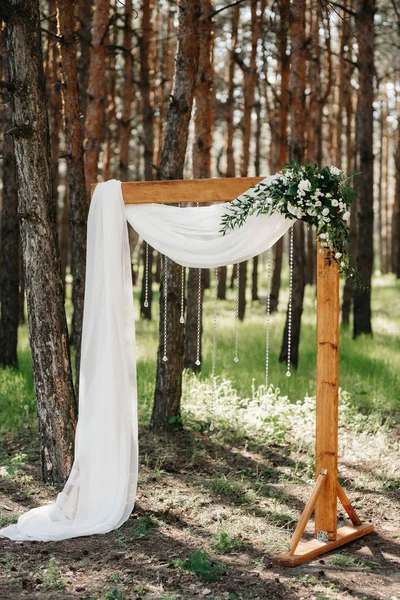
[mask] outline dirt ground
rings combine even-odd
[[[130,519],[118,530],[105,535],[81,538],[54,543],[12,542],[0,538],[0,599],[80,599],[138,600],[206,598],[216,600],[314,599],[321,600],[341,598],[400,600],[400,502],[399,479],[382,478],[382,467],[379,463],[341,464],[340,477],[362,521],[374,523],[375,532],[336,551],[295,568],[275,567],[271,560],[273,554],[285,548],[312,487],[309,456],[294,453],[290,446],[257,447],[248,442],[236,447],[207,438],[206,434],[198,432],[178,432],[174,441],[155,440],[144,430],[141,436],[141,464],[137,503]],[[19,440],[19,451],[26,454],[25,464],[12,476],[0,478],[0,510],[3,520],[54,499],[58,490],[39,483],[38,450],[27,437]],[[206,553],[205,575],[190,566],[190,555],[196,563],[196,550]],[[3,450],[16,454],[16,439],[3,443]],[[381,460],[399,462],[399,453],[393,452]]]

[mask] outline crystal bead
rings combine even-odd
[[[239,362],[239,357],[237,356],[234,357],[234,362],[237,363]]]
[[[183,324],[184,324],[184,318],[182,315],[180,318],[180,323]]]
[[[149,304],[147,300],[145,300],[144,303],[144,307],[147,308],[149,307]]]
[[[200,366],[201,362],[198,358],[195,362],[196,367],[197,366]]]
[[[291,377],[291,372],[288,370],[286,373],[287,378],[288,377]]]
[[[164,355],[162,359],[165,363],[166,362],[168,361],[168,357]]]

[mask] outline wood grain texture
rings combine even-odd
[[[338,391],[339,327],[339,282],[338,265],[333,261],[329,264],[325,257],[326,252],[320,253],[318,243],[317,256],[317,345],[316,368],[316,473],[320,473],[323,468],[328,470],[327,480],[317,500],[315,510],[315,535],[320,531],[327,531],[329,540],[336,540],[337,518],[337,477],[338,443]]]
[[[266,177],[246,177],[244,178],[224,178],[202,179],[180,180],[167,180],[150,182],[146,181],[122,183],[122,191],[125,204],[138,204],[159,203],[166,204],[199,202],[201,204],[212,202],[224,202],[233,200],[252,186],[262,181]],[[91,188],[92,194],[97,184],[92,184]]]
[[[337,539],[326,543],[314,539],[307,542],[300,542],[295,554],[291,556],[288,551],[275,556],[272,560],[273,564],[283,566],[296,566],[313,559],[317,556],[331,551],[341,546],[357,539],[372,532],[375,527],[371,524],[366,524],[359,526],[347,525],[337,530]]]
[[[291,538],[290,543],[290,549],[289,553],[294,554],[303,534],[307,524],[314,509],[317,500],[325,483],[326,483],[327,470],[325,469],[318,475],[315,486],[311,495],[307,502],[303,512],[295,530]]]

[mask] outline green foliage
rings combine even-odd
[[[338,566],[353,567],[359,567],[370,570],[375,568],[374,564],[358,556],[344,554],[342,553],[332,555],[329,559],[329,563]]]
[[[19,370],[8,368],[0,368],[0,439],[4,433],[21,431],[35,425],[36,421],[36,410],[31,363],[29,349],[27,345],[27,331],[25,327],[20,327],[19,331],[21,340],[19,345],[24,351],[19,353]]]
[[[127,600],[127,599],[125,595],[122,591],[117,588],[114,589],[106,592],[105,593],[101,598],[101,600]]]
[[[212,491],[219,496],[226,498],[236,503],[241,504],[250,502],[250,497],[248,493],[244,490],[243,486],[234,480],[229,480],[225,477],[216,476],[213,479],[210,486]]]
[[[177,559],[173,562],[173,566],[178,569],[186,570],[194,572],[201,579],[206,582],[212,582],[217,581],[226,568],[223,564],[217,561],[213,561],[204,551],[197,550],[190,553],[188,559]]]
[[[223,527],[222,527],[217,534],[213,537],[211,541],[211,545],[215,552],[222,554],[228,554],[236,550],[242,549],[248,545],[245,541],[235,537],[231,536],[229,532]]]
[[[153,532],[155,528],[159,527],[159,522],[154,518],[149,515],[145,515],[133,520],[129,520],[127,524],[126,524],[118,531],[120,536],[127,537],[144,537],[149,535]]]
[[[58,569],[56,561],[54,557],[51,557],[48,564],[47,568],[43,569],[39,567],[37,570],[38,575],[42,578],[44,589],[49,590],[64,590],[66,586],[62,578],[60,570]]]
[[[17,522],[18,518],[18,516],[13,514],[8,514],[5,512],[1,512],[0,515],[0,529],[8,526]]]
[[[299,219],[316,228],[320,244],[327,249],[327,260],[338,262],[340,273],[351,275],[359,286],[363,286],[354,268],[350,266],[350,257],[344,248],[349,240],[349,232],[346,223],[350,216],[349,208],[354,199],[354,191],[346,184],[355,174],[346,177],[342,171],[335,167],[325,167],[319,171],[317,164],[311,165],[307,163],[301,165],[292,161],[270,181],[253,186],[252,193],[243,194],[231,203],[221,221],[221,231],[225,233],[232,229],[243,226],[249,216],[254,215],[279,213],[290,219]]]

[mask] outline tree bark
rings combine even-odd
[[[122,111],[121,118],[119,122],[119,147],[120,151],[119,174],[121,181],[128,181],[129,153],[129,143],[131,135],[131,119],[132,103],[134,95],[133,78],[132,30],[132,0],[126,0],[125,5],[123,40],[124,54],[123,79],[122,106]]]
[[[177,54],[174,87],[168,111],[165,137],[158,175],[158,179],[181,179],[183,173],[198,64],[199,52],[199,21],[201,12],[200,0],[181,0],[180,5],[179,45]],[[167,274],[163,276],[160,293],[160,335],[157,359],[156,385],[151,423],[152,430],[167,431],[176,428],[176,423],[180,418],[180,407],[184,345],[184,330],[180,323],[181,297],[181,267],[168,259]],[[164,351],[164,325],[167,333],[167,361],[163,361]],[[164,314],[164,304],[165,294],[167,294],[167,315]]]
[[[396,146],[394,160],[395,158],[395,184],[394,199],[392,215],[392,267],[393,271],[396,275],[396,278],[400,278],[400,129],[398,126],[396,134]],[[398,100],[398,114],[400,117],[400,103]]]
[[[70,218],[71,252],[71,267],[73,278],[72,298],[73,302],[72,330],[75,349],[76,389],[79,390],[79,380],[83,316],[85,283],[86,257],[86,232],[88,208],[88,200],[85,181],[83,149],[83,139],[80,118],[80,114],[77,61],[74,30],[75,26],[74,5],[70,0],[57,0],[57,12],[58,34],[61,39],[59,46],[62,70],[62,95],[65,136],[65,148],[67,157],[68,173],[68,198]]]
[[[227,275],[227,267],[225,266],[219,268],[218,284],[217,295],[218,299],[222,300],[226,300]]]
[[[41,446],[42,474],[46,482],[64,481],[72,467],[76,414],[76,409],[69,356],[67,326],[64,307],[64,298],[56,226],[56,213],[51,180],[51,168],[50,145],[41,41],[39,2],[31,0],[13,0],[12,6],[7,2],[1,2],[0,15],[5,21],[10,81],[15,87],[11,94],[18,190],[18,207],[23,250],[33,370],[34,374]]]
[[[90,51],[92,40],[91,25],[92,27],[92,10],[93,0],[78,0],[79,41],[80,50],[79,57],[79,66],[78,71],[80,106],[82,115],[86,115],[88,96],[89,70],[90,64]],[[84,123],[82,119],[82,131],[84,131]]]
[[[13,139],[12,135],[4,135],[3,148],[2,174],[3,180],[2,201],[1,236],[1,256],[0,260],[1,268],[0,297],[1,308],[0,331],[0,365],[18,368],[17,349],[19,317],[19,246],[20,242],[18,216],[18,207]],[[9,103],[5,102],[3,106],[3,121],[4,133],[12,128],[11,109]]]
[[[226,154],[227,158],[226,173],[226,177],[235,177],[236,171],[233,142],[235,129],[234,122],[235,94],[235,71],[236,69],[235,56],[238,39],[238,33],[240,9],[240,4],[235,4],[232,9],[231,44],[229,60],[228,79],[228,97],[226,103]]]
[[[141,80],[140,84],[142,101],[143,129],[144,165],[144,176],[145,180],[153,180],[153,148],[154,144],[153,137],[153,106],[150,81],[150,63],[149,58],[150,46],[152,39],[152,25],[151,21],[152,11],[152,4],[150,0],[143,0],[142,5],[142,33],[140,41],[140,52]]]
[[[291,135],[289,147],[290,159],[302,163],[304,159],[305,145],[305,118],[304,114],[305,100],[306,61],[305,48],[305,0],[294,0],[291,9],[291,53],[292,69],[290,79],[290,87],[292,100],[290,117],[291,121]],[[293,366],[297,368],[300,336],[301,317],[303,309],[303,303],[305,282],[304,227],[303,223],[299,221],[294,226],[294,254],[292,300],[292,321],[291,352],[290,359]],[[279,361],[284,363],[288,358],[288,328],[289,310],[287,314]]]
[[[359,85],[356,124],[357,132],[357,151],[360,174],[355,182],[358,196],[358,229],[363,235],[358,237],[357,252],[357,269],[363,284],[368,287],[365,291],[356,286],[354,297],[354,321],[353,334],[355,338],[364,333],[372,334],[371,315],[371,292],[370,288],[373,265],[373,165],[373,110],[374,90],[373,86],[374,72],[374,16],[376,9],[375,0],[357,0],[356,11],[356,26],[358,45]]]
[[[281,80],[280,85],[279,108],[278,135],[278,159],[277,166],[278,170],[283,169],[287,160],[288,150],[288,128],[289,106],[289,88],[290,66],[290,54],[287,53],[288,47],[288,36],[290,17],[290,0],[282,0],[279,4],[279,9],[280,19],[278,37],[278,46]],[[272,281],[271,285],[270,308],[271,313],[278,310],[282,263],[283,245],[282,237],[274,246],[274,260]]]
[[[213,21],[210,16],[213,11],[213,4],[211,0],[200,0],[201,13],[199,25],[199,33],[201,41],[199,53],[199,60],[195,91],[194,137],[193,150],[193,175],[194,179],[211,177],[211,152],[214,117],[214,95],[213,84],[214,78],[213,55]],[[208,269],[200,275],[200,291],[199,287],[199,269],[189,269],[187,292],[187,303],[185,341],[184,367],[196,372],[201,371],[202,353],[202,343],[203,297],[206,284],[205,278],[209,273]],[[197,355],[197,344],[199,344],[199,357]],[[201,365],[196,364],[198,357]]]
[[[84,142],[85,158],[85,176],[87,191],[88,195],[90,192],[90,184],[95,183],[97,179],[98,161],[102,138],[102,129],[104,121],[104,113],[106,89],[106,80],[105,73],[107,49],[105,41],[109,22],[109,18],[110,0],[96,0],[96,8],[94,15],[92,30],[92,36],[90,52],[90,60],[87,104],[85,124],[85,138]]]

